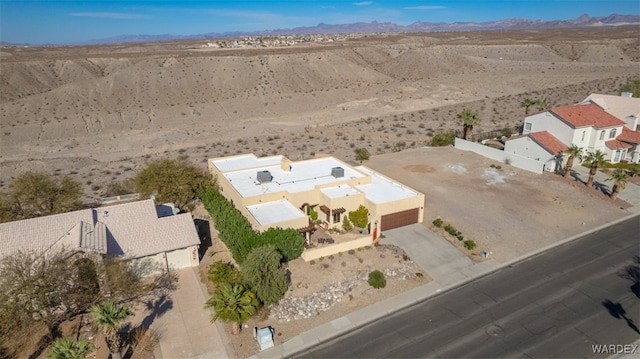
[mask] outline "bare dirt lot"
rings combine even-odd
[[[426,147],[372,157],[366,165],[425,194],[425,225],[429,226],[435,218],[440,217],[463,233],[466,239],[473,239],[482,249],[492,252],[492,257],[501,262],[506,262],[537,249],[629,214],[625,209],[630,205],[620,200],[611,200],[600,191],[586,188],[582,183],[550,173],[535,174],[488,159],[471,152],[459,150],[452,147],[440,148]]]
[[[330,153],[353,160],[354,148],[363,147],[376,154],[389,153],[400,141],[407,148],[420,147],[437,132],[460,128],[456,115],[466,107],[477,110],[483,120],[476,129],[477,133],[521,124],[524,112],[519,103],[525,98],[547,97],[553,106],[572,104],[595,92],[613,94],[629,78],[639,77],[640,42],[636,27],[618,27],[602,31],[598,29],[410,34],[365,37],[316,47],[195,51],[203,42],[196,41],[83,47],[3,48],[0,60],[0,189],[4,189],[16,175],[28,170],[71,176],[83,184],[88,199],[102,197],[108,184],[132,176],[146,161],[163,157],[185,157],[205,167],[205,158],[250,152],[260,155],[283,154],[294,160],[309,158],[319,153]]]

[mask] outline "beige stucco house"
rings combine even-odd
[[[20,251],[25,252],[46,253],[51,250],[62,249],[74,252],[91,252],[99,255],[122,256],[129,259],[151,259],[161,269],[177,269],[199,265],[198,249],[200,242],[191,214],[176,214],[173,206],[166,204],[156,206],[152,199],[97,208],[76,211],[48,216],[4,223],[0,224],[0,258]]]
[[[249,221],[255,230],[262,231],[272,227],[293,228],[302,232],[312,224],[307,214],[310,208],[319,214],[318,219],[325,228],[341,227],[345,215],[363,205],[369,210],[369,218],[368,229],[374,238],[382,231],[423,221],[424,203],[424,194],[403,185],[364,166],[353,167],[333,157],[325,157],[293,162],[283,156],[273,156],[259,158],[252,154],[241,155],[209,159],[208,166],[211,173],[217,180],[221,192]]]

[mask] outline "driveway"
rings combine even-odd
[[[178,278],[178,288],[168,296],[150,304],[147,310],[136,310],[136,316],[132,322],[136,325],[143,324],[156,332],[159,336],[159,350],[156,346],[155,358],[171,359],[176,358],[202,359],[209,358],[230,358],[225,347],[226,338],[222,337],[224,330],[218,330],[218,325],[210,323],[211,311],[204,306],[207,299],[205,295],[206,291],[201,285],[195,268],[187,268],[176,271]]]

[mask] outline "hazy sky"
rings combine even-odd
[[[90,0],[78,1],[69,0],[63,1],[0,0],[0,39],[7,42],[40,44],[51,43],[74,43],[120,35],[156,35],[161,34],[190,35],[214,32],[249,31],[310,26],[320,23],[339,24],[358,22],[392,22],[403,25],[419,21],[429,22],[486,21],[517,17],[538,20],[560,20],[573,19],[584,13],[594,16],[604,16],[612,14],[640,15],[640,1],[636,0],[472,0],[410,1],[396,0],[360,1],[310,0],[198,1],[94,1]]]

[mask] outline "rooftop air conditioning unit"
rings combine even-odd
[[[266,171],[258,171],[257,174],[257,181],[262,184],[262,183],[266,183],[271,182],[273,178],[270,172],[271,171],[264,170]]]
[[[339,178],[344,177],[344,169],[341,167],[333,167],[331,171],[331,175],[336,178]]]

